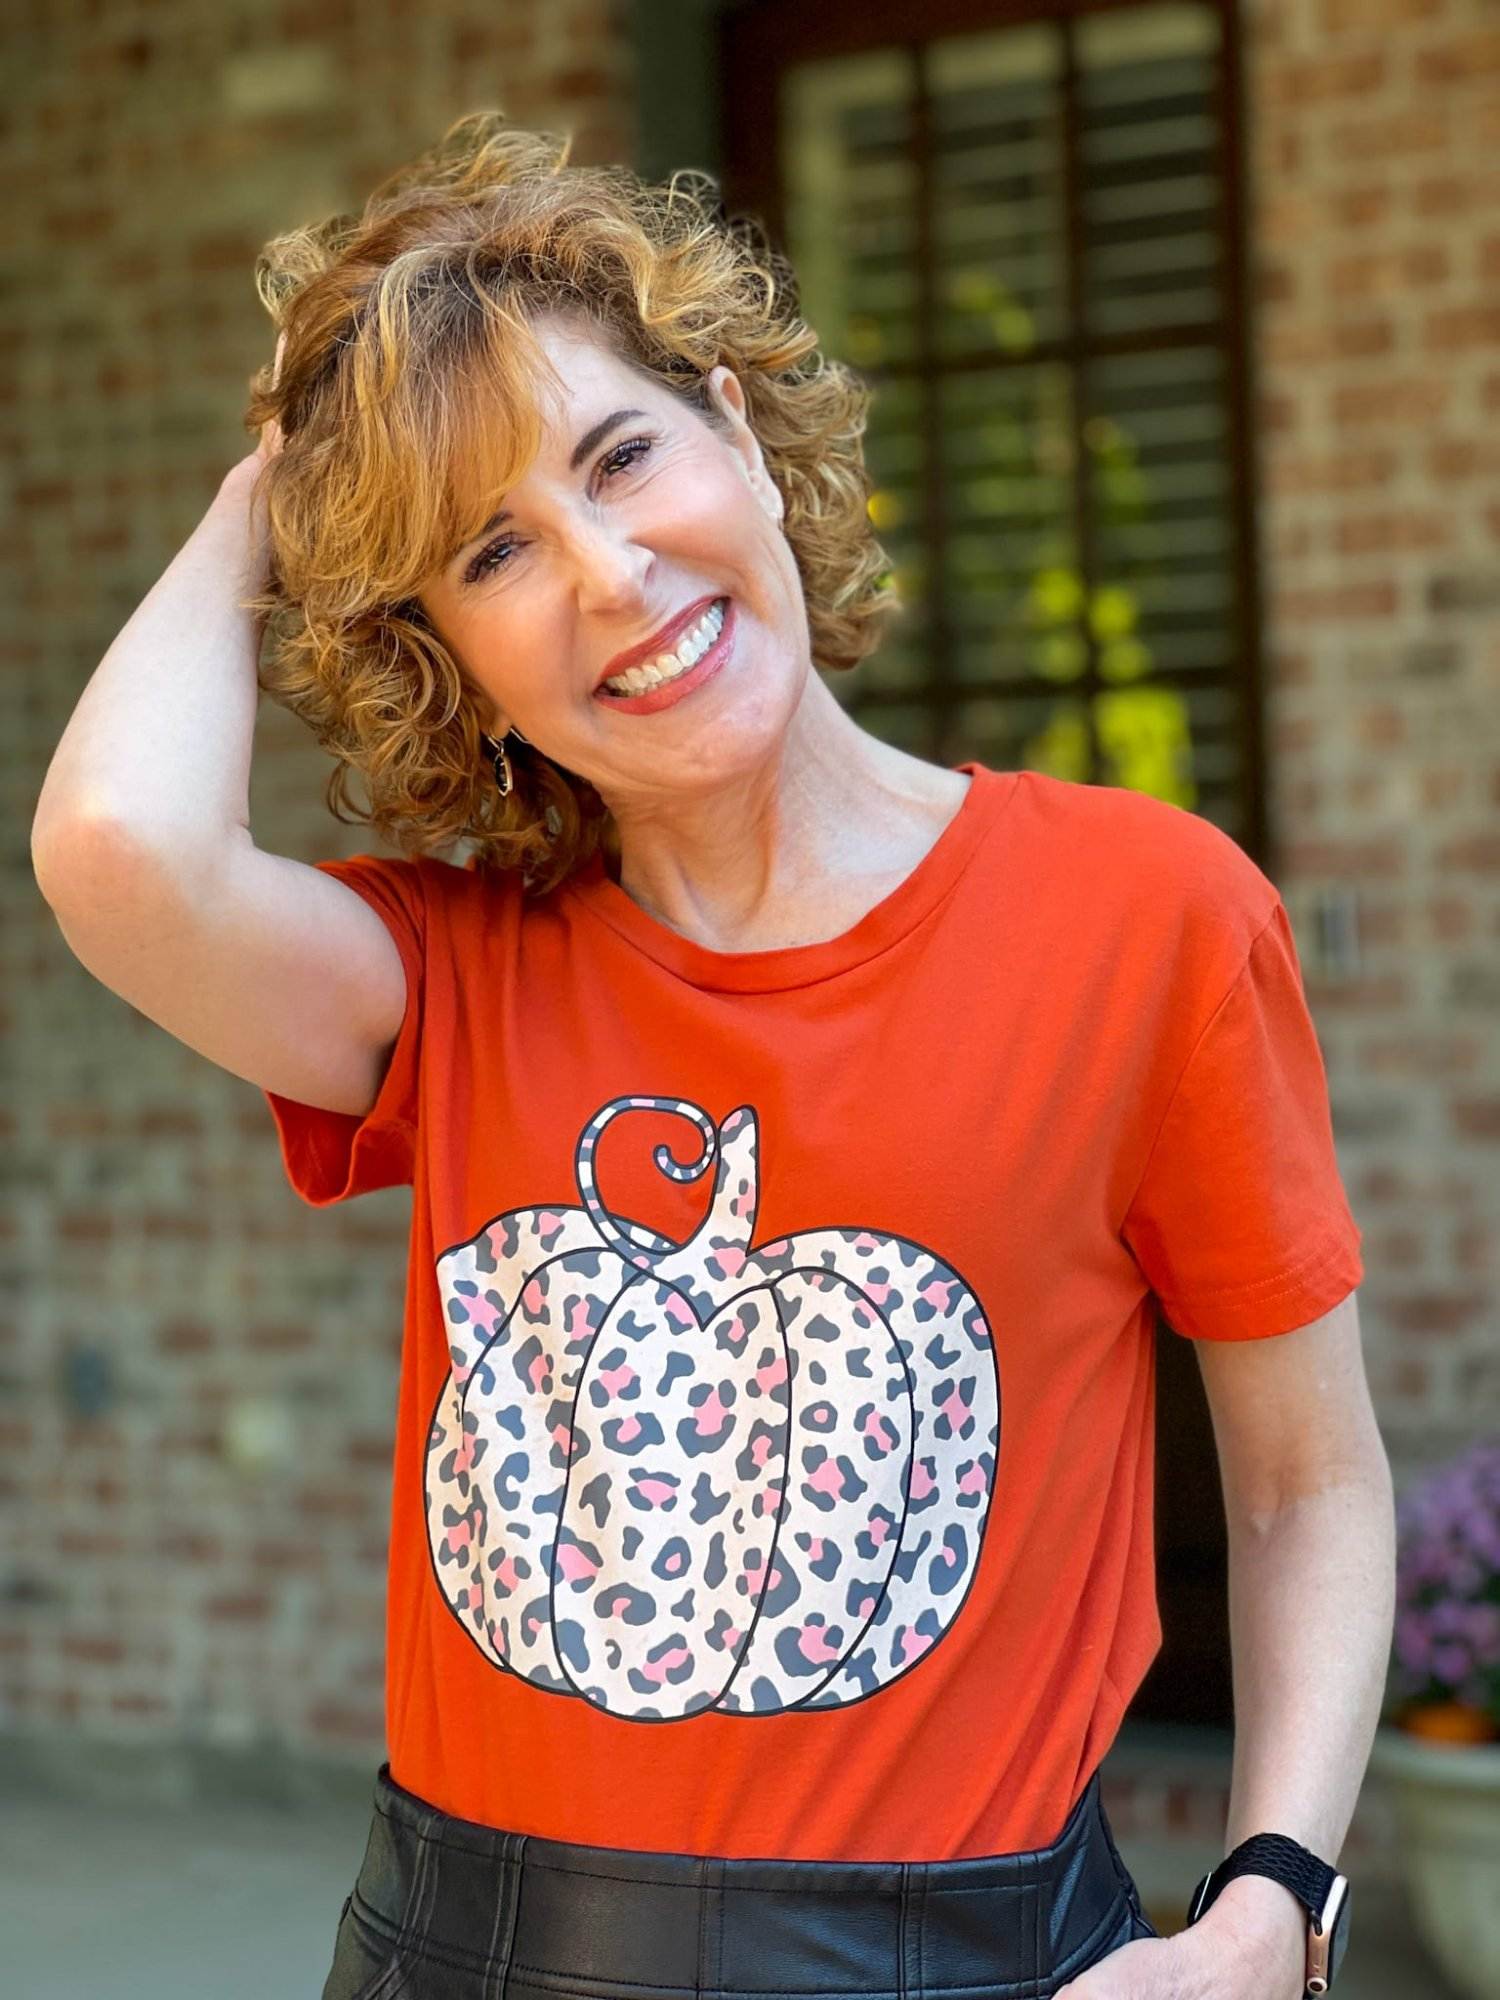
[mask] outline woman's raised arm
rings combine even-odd
[[[256,848],[248,824],[249,775],[258,695],[259,621],[241,602],[259,588],[267,558],[266,523],[252,488],[263,461],[280,443],[274,433],[227,473],[201,522],[114,640],[84,690],[53,755],[38,800],[31,833],[33,872],[71,950],[95,977],[190,1047],[259,1086],[336,1110],[363,1112],[372,1101],[407,1004],[407,984],[400,952],[387,927],[360,895],[322,870]]]

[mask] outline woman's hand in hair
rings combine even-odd
[[[262,426],[259,440],[254,449],[232,467],[226,479],[235,479],[241,475],[252,480],[281,447],[283,439],[280,427],[274,418],[269,418]],[[286,339],[283,333],[278,336],[272,368],[272,385],[274,388],[279,381]]]
[[[252,545],[248,557],[248,576],[251,588],[259,590],[267,579],[270,551],[269,527],[264,497],[255,488],[262,472],[281,447],[284,439],[279,425],[273,417],[262,424],[260,438],[255,448],[232,466],[224,476],[214,506],[231,508],[244,522]],[[272,381],[273,387],[279,379],[286,338],[284,333],[278,337],[273,364]]]

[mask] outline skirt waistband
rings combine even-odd
[[[340,1948],[352,1917],[360,1931],[361,1965],[376,1976],[339,1987],[337,1958],[323,2000],[373,1999],[404,1966],[413,1982],[399,1991],[424,1996],[420,1967],[427,1966],[433,1994],[462,1991],[467,2000],[753,2000],[825,2000],[837,1994],[877,2000],[1038,2000],[1130,1938],[1153,1935],[1105,1818],[1095,1771],[1055,1840],[1044,1848],[945,1861],[833,1861],[707,1856],[562,1842],[451,1817],[401,1786],[380,1765],[367,1851],[340,1925]]]

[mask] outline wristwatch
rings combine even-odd
[[[1290,1837],[1273,1833],[1258,1833],[1246,1839],[1199,1881],[1190,1900],[1186,1922],[1190,1927],[1211,1905],[1227,1881],[1241,1874],[1263,1874],[1285,1885],[1307,1909],[1309,1918],[1304,1995],[1322,1995],[1330,1990],[1345,1954],[1349,1932],[1349,1883],[1343,1875]]]

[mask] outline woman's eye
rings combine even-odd
[[[599,472],[610,477],[626,470],[651,451],[653,440],[643,436],[624,441],[611,449],[599,462]],[[506,565],[501,558],[514,545],[515,537],[506,536],[497,539],[476,555],[465,574],[466,582],[472,583]]]
[[[514,537],[503,537],[490,544],[476,555],[465,573],[465,582],[472,583],[502,566],[501,562],[492,559],[512,545]]]
[[[601,471],[611,473],[617,470],[623,470],[650,451],[652,440],[644,436],[622,442],[614,448],[599,462]],[[616,466],[614,462],[624,453],[633,454],[624,464]]]

